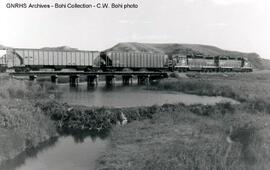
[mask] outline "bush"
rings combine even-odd
[[[218,103],[215,105],[204,105],[200,104],[190,105],[189,107],[191,112],[198,115],[205,116],[224,116],[226,114],[233,114],[235,112],[235,108],[231,103],[227,102],[225,103]]]
[[[256,99],[250,100],[243,105],[244,108],[243,109],[248,111],[249,112],[256,113],[261,112],[270,114],[270,104],[268,100],[262,99],[258,98],[260,99]]]

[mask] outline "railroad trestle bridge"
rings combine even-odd
[[[28,76],[30,81],[34,81],[36,80],[38,76],[50,76],[51,78],[51,82],[55,83],[59,82],[58,81],[59,76],[69,76],[69,81],[71,86],[76,86],[78,85],[80,81],[80,77],[85,76],[86,76],[87,85],[90,86],[97,86],[98,84],[98,78],[99,76],[103,76],[105,77],[105,81],[107,86],[113,86],[115,82],[115,77],[118,76],[122,76],[122,82],[125,86],[126,85],[132,84],[133,77],[137,77],[138,81],[137,80],[138,84],[149,84],[154,81],[160,79],[168,77],[168,73],[166,72],[133,72],[135,71],[129,72],[89,72],[71,71],[67,72],[61,71],[50,71],[52,72],[44,71],[33,71],[29,72],[16,72],[8,73],[12,76]]]

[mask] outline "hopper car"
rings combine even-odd
[[[0,72],[5,72],[7,68],[6,62],[7,64],[6,57],[6,50],[2,49],[0,49]]]
[[[7,58],[7,68],[13,68],[17,71],[23,71],[38,70],[44,68],[49,68],[57,70],[66,69],[88,70],[95,69],[94,63],[99,63],[99,51],[62,51],[53,50],[31,49],[8,49],[6,54]]]
[[[155,53],[135,52],[116,52],[112,51],[114,52],[102,52],[100,55],[101,61],[101,63],[100,67],[108,70],[123,71],[161,71],[169,68],[168,60],[168,56],[164,54]]]
[[[68,69],[72,69],[88,71],[162,71],[183,71],[218,72],[248,72],[252,71],[252,66],[248,60],[243,57],[221,56],[210,56],[199,54],[191,54],[187,55],[179,54],[174,54],[169,57],[165,54],[159,53],[133,52],[126,52],[112,51],[108,52],[88,51],[63,51],[39,49],[6,49],[6,55],[0,59],[4,63],[0,63],[8,68],[11,68],[18,72],[44,69],[50,68],[55,70]]]

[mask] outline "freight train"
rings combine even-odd
[[[243,72],[250,72],[253,68],[249,61],[243,57],[221,56],[208,56],[200,54],[189,54],[191,55],[174,54],[170,56],[160,53],[132,52],[122,52],[112,51],[108,52],[88,51],[62,51],[38,49],[7,49],[4,57],[0,58],[3,63],[0,63],[8,68],[11,68],[18,72],[25,71],[38,70],[50,68],[55,70],[70,69],[89,71],[184,71],[221,72],[228,72],[232,71]]]

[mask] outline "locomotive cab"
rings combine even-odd
[[[247,58],[243,57],[242,60],[242,65],[241,65],[243,73],[244,72],[252,72],[253,70],[251,63],[249,62]]]
[[[179,54],[176,54],[172,55],[172,60],[174,63],[175,70],[180,71],[180,72],[183,71],[187,71],[188,67],[187,61],[187,57],[185,55]]]

